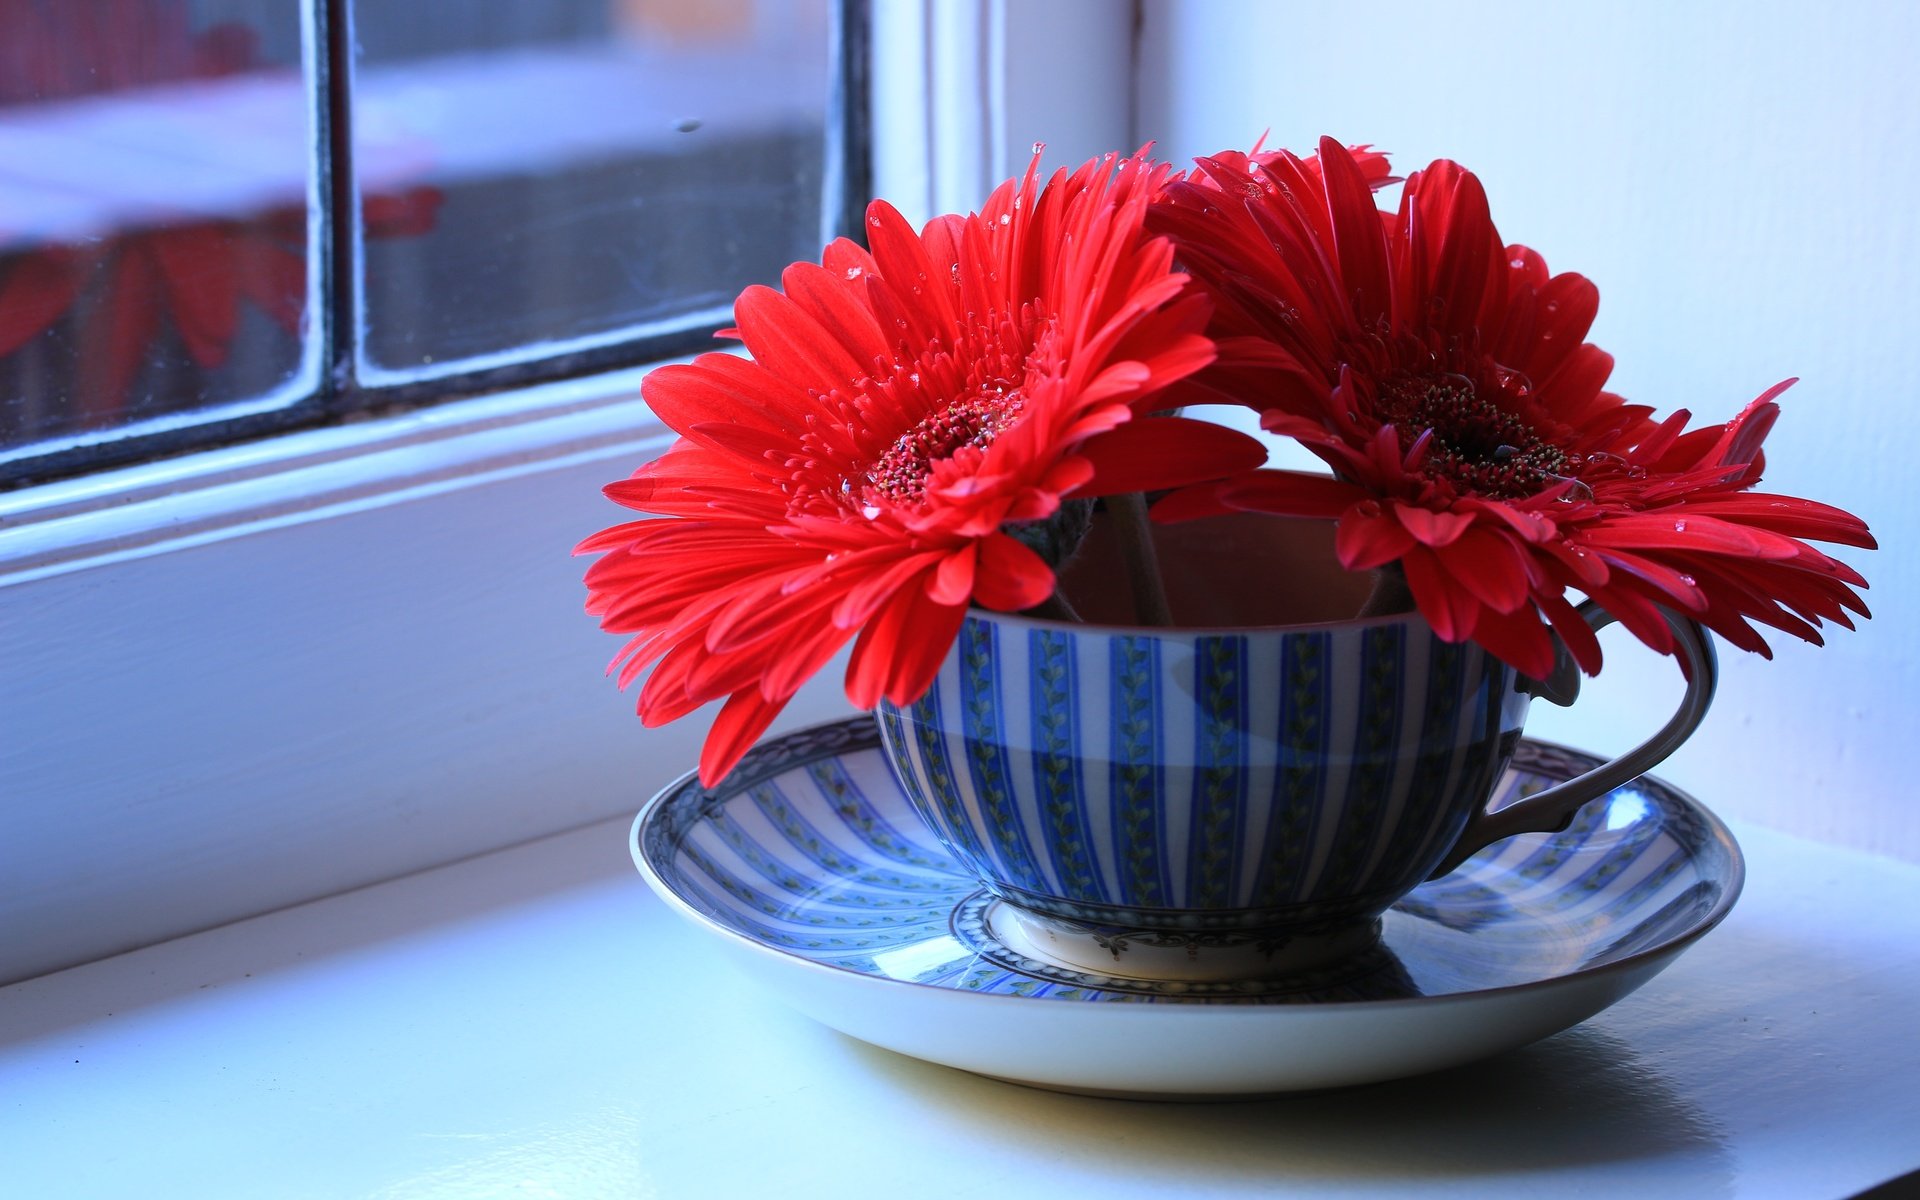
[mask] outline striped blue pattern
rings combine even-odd
[[[1036,807],[1045,832],[1042,842],[1049,851],[1054,889],[1065,895],[1095,894],[1099,886],[1096,880],[1080,731],[1079,678],[1074,652],[1077,639],[1056,630],[1032,629],[1027,636],[1030,717],[1025,744],[1029,750],[1032,792],[1016,795],[1016,805],[1023,801]]]
[[[1593,803],[1563,833],[1522,835],[1490,848],[1447,877],[1418,888],[1386,914],[1383,956],[1360,973],[1276,983],[1257,993],[1226,986],[1171,992],[1157,985],[1036,967],[967,929],[966,916],[980,905],[977,883],[921,825],[880,751],[873,722],[859,718],[789,735],[761,746],[716,790],[689,780],[659,796],[636,824],[636,855],[668,891],[713,927],[784,954],[858,974],[929,987],[1071,1001],[1168,1004],[1302,1004],[1461,994],[1563,978],[1674,944],[1707,928],[1731,905],[1741,875],[1736,850],[1716,821],[1689,798],[1648,776]],[[1507,799],[1572,776],[1598,760],[1550,747],[1524,742],[1499,792]]]
[[[1002,678],[992,669],[997,657],[995,646],[1000,632],[993,626],[975,622],[964,626],[959,644],[963,736],[973,793],[978,798],[982,823],[1013,883],[1036,891],[1050,886],[1013,802],[1014,792],[1010,754],[1002,734],[1005,706],[1001,697]]]
[[[1110,640],[1109,701],[1116,751],[1109,765],[1108,788],[1114,805],[1110,852],[1124,893],[1143,906],[1169,905],[1173,891],[1171,867],[1161,849],[1167,842],[1167,813],[1160,801],[1165,785],[1166,768],[1162,743],[1164,714],[1160,691],[1155,685],[1160,669],[1160,648],[1157,638],[1122,635]]]
[[[1230,631],[1127,631],[1057,625],[974,612],[925,698],[906,708],[880,706],[885,746],[913,802],[946,846],[996,894],[1065,920],[1142,928],[1183,927],[1191,909],[1205,912],[1211,928],[1328,924],[1375,914],[1422,879],[1451,846],[1471,811],[1484,801],[1520,728],[1526,704],[1511,670],[1474,645],[1447,645],[1416,617],[1293,629]]]

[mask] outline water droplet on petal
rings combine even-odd
[[[863,273],[863,269],[858,266],[853,266],[846,269],[845,278],[848,280],[853,280],[861,277]]]
[[[1002,213],[999,218],[999,223],[1004,226],[1010,224],[1011,217],[1010,214]]]
[[[879,516],[882,510],[877,506],[869,504],[862,507],[861,512],[864,517],[869,520],[873,520]]]
[[[1697,587],[1698,585],[1696,578],[1690,575],[1683,574],[1678,577],[1682,583],[1689,587]]]
[[[1684,532],[1688,529],[1688,524],[1686,520],[1676,520],[1673,524],[1673,528],[1675,532]]]
[[[1594,494],[1590,486],[1578,479],[1546,473],[1546,478],[1554,485],[1565,484],[1569,485],[1556,499],[1558,503],[1567,504],[1590,502],[1594,499]]]
[[[1496,366],[1493,371],[1494,381],[1499,387],[1514,396],[1523,398],[1531,395],[1531,379],[1524,373],[1504,367]],[[1454,385],[1470,396],[1473,392],[1472,382],[1463,376],[1447,375],[1441,377],[1449,381],[1459,381]]]

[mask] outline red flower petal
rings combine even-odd
[[[770,701],[754,687],[735,692],[721,709],[703,745],[699,766],[699,777],[702,784],[709,787],[715,786],[762,735],[785,705],[786,700]]]
[[[1370,500],[1355,505],[1341,519],[1336,529],[1335,550],[1342,564],[1350,571],[1371,570],[1401,559],[1419,544],[1401,522],[1384,511],[1378,503]]]
[[[1566,646],[1583,672],[1589,675],[1596,675],[1600,672],[1603,660],[1601,646],[1590,625],[1560,593],[1535,595],[1536,602],[1562,643]]]
[[[796,388],[767,374],[764,369],[728,353],[699,355],[691,364],[669,364],[649,372],[641,382],[643,398],[661,420],[683,436],[698,424],[730,424],[796,440],[804,428],[799,418],[802,395]]]
[[[1541,623],[1530,605],[1514,612],[1504,613],[1482,608],[1472,636],[1475,641],[1523,674],[1536,679],[1545,679],[1552,673],[1556,658],[1554,642],[1546,626]]]
[[[975,584],[974,598],[983,606],[999,611],[1020,611],[1039,604],[1051,595],[1056,585],[1054,574],[1040,555],[1014,538],[1003,534],[997,534],[980,542],[980,563]]]
[[[737,299],[734,312],[741,337],[757,362],[775,377],[824,390],[842,381],[863,375],[872,369],[872,357],[861,358],[840,343],[803,305],[792,303],[778,291],[761,285],[750,285]]]
[[[1152,519],[1161,523],[1174,523],[1239,511],[1238,506],[1227,503],[1220,496],[1220,483],[1206,483],[1178,490],[1154,503],[1151,512]]]
[[[1221,486],[1219,494],[1225,502],[1238,509],[1288,516],[1312,518],[1338,517],[1367,495],[1364,490],[1329,476],[1287,470],[1262,470],[1232,479]]]
[[[1340,273],[1354,320],[1364,325],[1384,319],[1391,309],[1391,287],[1381,220],[1366,179],[1352,157],[1334,139],[1321,138],[1319,161],[1326,190],[1327,206]]]
[[[869,308],[862,302],[865,286],[857,283],[864,270],[855,266],[836,273],[824,266],[797,262],[782,272],[781,285],[789,301],[813,318],[831,343],[844,348],[847,358],[861,370],[871,369],[874,360],[888,358],[892,346]]]
[[[965,605],[973,597],[980,542],[971,542],[941,560],[927,584],[928,597],[943,605]]]
[[[1100,496],[1139,491],[1159,491],[1257,468],[1266,458],[1266,448],[1257,439],[1215,423],[1178,417],[1138,418],[1087,440],[1078,453],[1093,468],[1093,478],[1074,493],[1081,496]]]
[[[1462,641],[1472,636],[1482,612],[1482,606],[1471,594],[1456,586],[1441,566],[1436,554],[1417,545],[1400,560],[1420,613],[1443,639],[1454,642]]]
[[[1590,597],[1619,621],[1621,625],[1647,646],[1662,654],[1673,654],[1675,649],[1672,631],[1657,605],[1638,590],[1632,576],[1610,580],[1607,584],[1590,592]]]
[[[1474,523],[1472,514],[1435,510],[1413,504],[1396,501],[1389,506],[1390,511],[1417,541],[1436,548],[1449,546],[1463,536]]]
[[[861,633],[850,658],[846,684],[848,698],[856,707],[873,708],[883,697],[897,704],[910,704],[924,694],[949,651],[966,614],[964,606],[943,606],[926,595],[924,588],[912,587],[902,590]]]
[[[1529,581],[1523,563],[1523,551],[1513,541],[1484,527],[1470,528],[1438,556],[1448,573],[1466,590],[1487,606],[1501,613],[1511,613],[1524,604],[1529,597]]]
[[[1619,514],[1586,530],[1581,540],[1594,547],[1669,549],[1767,559],[1793,558],[1800,549],[1790,538],[1708,516],[1677,510],[1669,512]]]
[[[1713,498],[1688,507],[1746,526],[1796,538],[1825,541],[1871,549],[1877,547],[1877,542],[1860,519],[1842,510],[1807,499],[1761,493],[1737,493]]]

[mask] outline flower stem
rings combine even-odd
[[[1063,593],[1057,589],[1039,604],[1025,610],[1025,614],[1044,619],[1072,623],[1082,623],[1078,613],[1066,599]]]
[[[1144,494],[1135,492],[1107,497],[1107,507],[1120,543],[1135,604],[1137,618],[1141,624],[1152,626],[1172,626],[1173,619],[1161,577]]]
[[[1402,567],[1398,562],[1390,562],[1375,570],[1372,591],[1358,614],[1362,618],[1390,615],[1413,611],[1415,602]]]

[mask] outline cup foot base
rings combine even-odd
[[[1221,932],[1114,928],[1079,924],[1035,913],[1003,900],[993,906],[987,920],[993,937],[1016,953],[1079,972],[1155,982],[1225,982],[1272,979],[1318,970],[1364,954],[1380,945],[1380,919],[1368,918],[1333,928],[1303,932],[1281,928]]]

